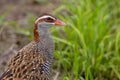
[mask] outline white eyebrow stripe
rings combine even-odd
[[[35,22],[36,23],[41,19],[48,18],[49,17],[55,20],[55,18],[51,16],[47,15],[43,16],[37,19]]]

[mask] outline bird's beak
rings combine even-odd
[[[54,23],[56,24],[54,25],[61,26],[65,26],[67,25],[63,22],[57,19],[56,19]]]

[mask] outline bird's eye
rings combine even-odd
[[[46,17],[46,21],[49,22],[53,22],[54,20],[53,19],[48,17],[47,19]]]

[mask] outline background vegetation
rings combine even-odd
[[[51,30],[52,36],[55,42],[56,48],[54,55],[54,62],[51,68],[51,70],[53,74],[53,80],[119,80],[120,78],[120,1],[118,0],[71,0],[67,1],[59,1],[59,6],[51,12],[69,25],[63,28],[52,28]],[[27,20],[28,24],[23,23],[22,25],[26,26],[26,25],[30,27],[23,27],[21,28],[17,21],[4,22],[4,19],[9,12],[10,11],[6,11],[1,17],[0,15],[0,25],[3,26],[3,25],[8,26],[14,26],[16,27],[11,27],[11,30],[18,35],[26,36],[29,37],[26,42],[20,44],[21,47],[26,44],[33,39],[33,33],[31,33],[33,28],[33,24],[35,20],[35,18],[33,14],[27,13],[31,17],[27,17]],[[43,0],[36,0],[34,1],[38,3],[37,5],[46,4],[50,2],[51,1]],[[2,29],[4,27],[1,27],[1,31]],[[24,19],[23,22],[25,21]]]

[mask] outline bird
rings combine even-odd
[[[36,20],[34,24],[34,30],[33,28],[34,34],[34,39],[28,44],[18,51],[16,55],[15,54],[8,63],[8,65],[4,72],[0,78],[0,80],[49,80],[50,78],[50,67],[52,63],[53,58],[54,46],[54,42],[49,31],[50,28],[54,26],[66,26],[66,24],[62,21],[50,14],[45,14],[36,19]]]

